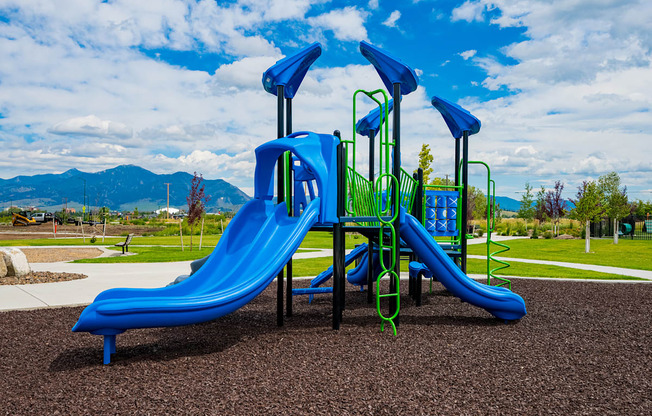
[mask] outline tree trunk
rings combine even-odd
[[[194,229],[194,224],[191,224],[190,241],[190,251],[192,251],[193,245],[193,240],[192,242]]]
[[[618,244],[618,226],[619,221],[616,219],[614,219],[614,231],[613,240],[613,244]]]
[[[586,221],[585,230],[585,253],[589,253],[590,251],[590,221],[588,220]]]

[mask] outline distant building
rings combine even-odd
[[[169,214],[174,215],[179,213],[181,211],[178,209],[170,207],[169,210]],[[156,215],[167,212],[167,207],[155,211]]]
[[[75,208],[66,208],[65,211],[67,213],[76,213],[76,212]]]

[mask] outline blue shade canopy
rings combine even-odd
[[[286,57],[278,61],[271,67],[264,72],[262,79],[264,90],[271,94],[277,95],[277,85],[284,85],[284,97],[293,99],[309,68],[321,54],[321,47],[320,43],[316,42],[291,56]]]
[[[465,130],[470,135],[476,134],[480,131],[481,123],[477,118],[461,107],[442,98],[435,96],[433,96],[431,103],[441,114],[445,121],[451,133],[454,138],[461,138]]]
[[[380,128],[380,107],[377,106],[373,109],[363,118],[359,120],[356,124],[356,130],[357,134],[371,138],[375,137],[378,132]],[[389,107],[388,114],[392,112],[393,108],[393,99],[390,99],[388,102]],[[383,115],[385,111],[385,105],[383,102],[382,107]],[[372,130],[373,132],[373,136],[371,136]]]
[[[414,70],[413,70],[399,59],[393,57],[382,50],[364,41],[360,41],[360,50],[362,54],[367,60],[373,64],[388,91],[393,93],[393,83],[401,83],[400,87],[401,95],[406,95],[416,90],[418,83],[418,78]]]

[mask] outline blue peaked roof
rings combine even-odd
[[[458,138],[462,137],[464,131],[467,131],[470,136],[479,132],[481,127],[481,121],[461,107],[442,98],[435,96],[433,96],[431,103],[441,114],[445,121],[453,137]]]
[[[377,106],[369,112],[366,116],[359,120],[356,124],[356,131],[358,134],[372,138],[377,134],[380,128],[380,107]],[[393,109],[393,99],[388,100],[388,115]],[[385,103],[382,103],[383,115],[385,111]],[[373,129],[373,137],[370,135]]]
[[[320,43],[316,42],[291,56],[286,57],[278,61],[271,67],[264,72],[262,80],[264,89],[270,94],[277,95],[277,85],[284,85],[284,94],[285,98],[294,98],[295,95],[309,68],[321,54],[321,47]]]
[[[364,41],[360,41],[360,50],[363,56],[373,64],[388,91],[393,94],[393,83],[401,83],[400,91],[402,95],[406,95],[416,90],[418,83],[418,78],[414,70],[413,70],[399,59],[393,57],[384,51]]]

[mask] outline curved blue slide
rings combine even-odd
[[[108,364],[115,349],[115,336],[128,329],[188,325],[212,320],[233,312],[252,300],[270,284],[293,255],[312,226],[316,224],[332,224],[338,220],[333,197],[337,192],[336,170],[337,166],[336,149],[339,140],[336,136],[302,132],[296,132],[286,137],[266,143],[256,148],[255,197],[242,207],[226,229],[213,252],[199,270],[181,283],[157,289],[110,289],[99,294],[91,305],[86,308],[73,328],[73,332],[87,332],[104,336],[104,363]],[[274,173],[277,159],[286,151],[290,151],[310,169],[316,180],[320,195],[310,202],[299,217],[289,217],[285,202],[274,204]]]
[[[288,217],[286,205],[282,203],[275,206],[271,201],[252,200],[241,209],[226,229],[217,246],[204,265],[191,277],[176,285],[154,289],[110,289],[99,294],[93,303],[83,311],[73,331],[106,335],[119,333],[134,328],[188,325],[218,318],[234,311],[250,301],[270,284],[296,251],[306,234],[317,221],[319,210],[319,198],[312,201],[300,217]]]
[[[428,267],[435,277],[454,295],[471,304],[485,309],[497,318],[505,320],[518,320],[526,314],[526,308],[523,299],[517,294],[505,288],[489,286],[478,282],[466,276],[429,234],[416,218],[406,213],[402,212],[400,233],[401,237]]]

